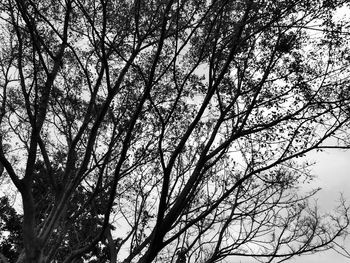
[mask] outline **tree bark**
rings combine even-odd
[[[25,256],[24,257],[24,262],[29,263],[37,263],[41,262],[42,251],[40,239],[37,236],[35,232],[35,208],[33,196],[31,192],[31,185],[24,185],[22,191],[21,190],[24,215],[23,220],[23,230],[24,252]]]

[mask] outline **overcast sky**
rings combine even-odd
[[[327,150],[327,152],[310,153],[307,157],[318,162],[313,168],[313,172],[317,177],[312,184],[316,189],[319,185],[322,189],[317,195],[318,204],[322,211],[327,212],[331,212],[336,205],[342,192],[349,205],[350,203],[350,151],[338,150]],[[313,255],[298,257],[289,261],[292,263],[349,263],[350,259],[341,256],[333,251],[329,251],[325,252],[319,253]],[[350,237],[346,241],[348,250],[350,253]]]

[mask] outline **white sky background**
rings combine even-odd
[[[337,206],[340,195],[341,192],[349,205],[350,203],[350,150],[347,151],[335,149],[322,152],[313,152],[307,155],[308,159],[318,162],[312,167],[312,172],[316,177],[312,183],[304,187],[306,189],[321,187],[322,188],[315,197],[321,212],[331,212]],[[344,257],[333,251],[320,252],[312,255],[297,257],[287,262],[293,263],[349,263],[350,259]],[[350,236],[345,241],[347,249],[350,253]],[[339,244],[343,242],[343,240],[339,240]]]
[[[311,161],[315,161],[317,163],[311,168],[312,174],[316,176],[311,184],[302,187],[306,190],[320,187],[321,189],[315,197],[316,200],[321,212],[329,213],[338,206],[341,193],[349,206],[350,204],[350,150],[329,149],[322,152],[317,152],[315,151],[307,154],[306,158]],[[311,255],[297,257],[286,262],[297,263],[350,263],[350,258],[346,258],[331,250],[322,252]],[[346,20],[350,20],[350,11],[348,6],[338,10],[337,18]],[[345,243],[348,252],[350,253],[350,235],[345,241],[340,239],[338,244]]]
[[[308,154],[305,159],[316,162],[312,167],[311,171],[315,178],[312,182],[313,183],[302,186],[301,191],[305,190],[305,191],[317,188],[322,188],[316,195],[313,200],[318,202],[317,203],[321,213],[331,213],[334,208],[336,208],[339,203],[340,194],[342,194],[348,205],[350,205],[350,150],[346,151],[337,149],[332,149],[322,152],[317,152],[315,151]],[[339,254],[332,250],[329,250],[311,255],[304,255],[295,257],[285,262],[293,263],[350,263],[350,259]],[[233,258],[231,262],[246,263],[252,263],[257,261],[245,258]],[[350,236],[345,241],[342,239],[337,240],[339,244],[345,243],[348,252],[350,253]]]

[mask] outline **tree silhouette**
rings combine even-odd
[[[11,178],[15,191],[21,194],[23,207],[22,231],[15,254],[18,262],[136,262],[141,263],[178,261],[213,263],[243,256],[270,262],[280,262],[296,256],[331,248],[336,238],[345,234],[349,223],[348,208],[343,200],[333,214],[323,215],[308,200],[317,192],[303,193],[298,191],[299,186],[312,180],[308,163],[300,157],[313,150],[332,147],[348,148],[349,109],[349,22],[337,19],[337,10],[348,1],[284,0],[279,1],[177,0],[128,1],[124,0],[42,0],[8,0],[0,3],[1,28],[0,91],[0,164],[5,168],[0,177]]]
[[[14,208],[10,205],[8,198],[5,196],[0,198],[0,232],[2,233],[1,237],[0,248],[0,262],[4,261],[4,263],[9,262],[14,262],[17,258],[19,254],[20,250],[23,246],[22,244],[21,229],[22,231],[21,224],[21,216],[17,214]]]

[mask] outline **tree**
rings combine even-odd
[[[3,233],[1,239],[0,248],[0,262],[4,261],[4,263],[8,262],[3,260],[5,259],[10,261],[14,261],[17,259],[21,246],[22,248],[21,239],[22,241],[21,234],[21,217],[10,204],[8,198],[5,196],[0,198],[0,232]],[[3,235],[5,232],[7,235]]]
[[[297,186],[312,179],[306,162],[300,161],[307,152],[325,147],[348,147],[346,130],[349,125],[349,34],[345,32],[349,21],[336,21],[334,14],[348,1],[285,0],[277,1],[242,0],[238,1],[157,0],[147,1],[107,0],[95,1],[87,0],[35,1],[6,0],[1,2],[1,108],[0,161],[5,170],[2,175],[11,178],[15,188],[22,196],[23,210],[23,247],[16,262],[175,262],[179,260],[190,262],[221,262],[233,256],[251,257],[268,262],[281,262],[294,256],[331,248],[336,238],[344,234],[349,223],[348,208],[343,200],[333,215],[321,215],[308,201],[315,192],[299,193]],[[338,138],[337,144],[329,146],[333,138]]]

